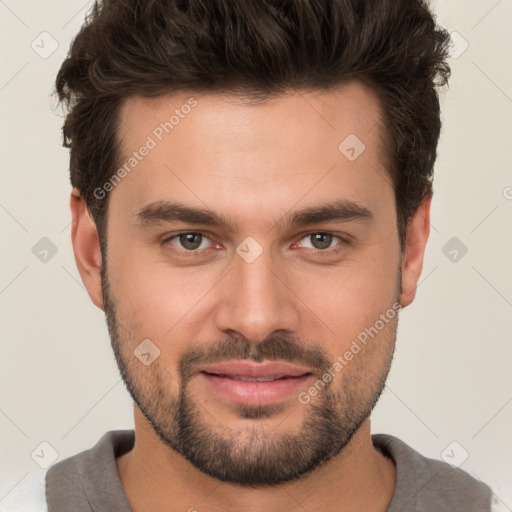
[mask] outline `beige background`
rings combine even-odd
[[[440,458],[445,454],[458,462],[468,455],[461,468],[495,486],[504,510],[512,510],[512,343],[512,156],[511,147],[512,81],[511,52],[512,0],[438,0],[435,5],[442,25],[459,33],[456,59],[451,59],[453,74],[449,90],[442,95],[443,128],[436,171],[431,237],[416,301],[401,314],[397,352],[388,386],[374,414],[373,431],[395,434],[429,457]],[[0,502],[27,474],[42,471],[30,456],[35,451],[51,458],[52,447],[61,459],[91,446],[109,429],[132,427],[132,407],[117,370],[102,312],[90,302],[75,266],[70,241],[68,154],[60,145],[61,118],[50,96],[53,78],[89,5],[76,0],[46,1],[0,0],[1,40],[0,96],[1,116],[1,160],[0,219],[2,242],[0,284],[1,335],[0,382]],[[31,250],[42,237],[50,239],[58,251],[44,263]],[[445,246],[454,236],[469,249],[454,263]]]

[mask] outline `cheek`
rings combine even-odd
[[[391,330],[391,319],[394,315],[393,304],[398,301],[398,255],[391,251],[386,255],[381,246],[375,257],[355,259],[328,272],[318,272],[304,281],[297,293],[307,305],[309,310],[320,319],[323,325],[329,327],[321,330],[332,340],[328,349],[333,354],[338,354],[348,348],[353,340],[361,333],[375,325],[379,320],[379,337],[389,337]],[[382,328],[380,320],[382,314],[386,315],[387,324]]]
[[[131,333],[150,339],[163,346],[171,344],[177,347],[187,339],[187,332],[197,327],[197,312],[201,310],[202,301],[211,289],[216,280],[213,272],[207,273],[197,269],[173,269],[159,262],[152,262],[140,257],[131,257],[127,255],[119,265],[108,271],[113,292],[117,298],[119,319]],[[195,317],[196,323],[191,322]]]

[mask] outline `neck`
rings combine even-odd
[[[295,481],[271,487],[250,489],[219,481],[201,472],[180,455],[163,443],[136,406],[135,411],[135,443],[132,450],[116,459],[117,467],[125,493],[134,512],[169,512],[175,510],[239,511],[254,512],[283,509],[292,512],[331,510],[385,512],[392,498],[396,479],[396,471],[393,462],[378,452],[372,445],[369,419],[365,421],[340,453],[318,468]]]

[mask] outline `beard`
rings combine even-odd
[[[133,400],[163,443],[181,455],[200,471],[218,480],[249,488],[277,485],[295,480],[319,467],[340,453],[374,408],[383,390],[390,370],[396,339],[398,316],[388,323],[382,340],[373,340],[328,383],[322,383],[324,389],[306,405],[283,403],[260,405],[231,404],[231,408],[238,418],[246,420],[238,430],[227,428],[216,421],[208,423],[204,420],[214,416],[193,396],[189,384],[198,366],[230,360],[248,360],[258,362],[265,360],[278,360],[299,364],[312,369],[319,379],[332,367],[332,358],[320,347],[297,342],[292,337],[272,336],[259,343],[252,343],[241,337],[224,338],[214,344],[208,343],[188,348],[178,359],[176,379],[157,359],[149,366],[143,366],[132,352],[142,338],[133,330],[126,330],[119,319],[117,304],[110,290],[105,258],[101,272],[104,309],[115,358],[125,385]],[[294,407],[304,407],[305,417],[295,433],[278,434],[276,424],[271,430],[265,420]],[[179,385],[178,393],[171,393],[169,379],[175,379]],[[400,270],[395,295],[398,301],[401,284]]]

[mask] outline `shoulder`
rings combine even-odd
[[[46,496],[49,510],[57,512],[63,511],[108,510],[130,510],[119,476],[116,464],[116,457],[130,450],[134,443],[134,430],[117,430],[108,432],[92,447],[56,463],[48,469],[46,477]]]
[[[48,510],[90,510],[89,503],[91,496],[100,501],[104,498],[104,486],[108,486],[110,493],[117,495],[118,501],[125,498],[122,495],[122,487],[117,474],[115,462],[115,457],[131,449],[134,442],[134,430],[118,430],[108,432],[91,448],[52,464],[49,468],[32,472],[28,474],[17,483],[0,501],[0,512],[48,512]],[[97,509],[109,510],[109,506]]]
[[[68,478],[73,473],[84,476],[90,473],[97,473],[98,470],[107,468],[112,472],[115,468],[115,458],[129,450],[133,447],[134,441],[134,430],[114,430],[106,432],[91,448],[82,451],[58,462],[48,469],[47,482],[53,481],[57,475],[67,471]]]
[[[441,510],[472,512],[491,512],[492,492],[489,486],[461,469],[454,467],[446,462],[430,458],[424,456],[396,437],[385,434],[377,434],[372,436],[374,446],[385,455],[393,459],[397,470],[397,481],[392,504],[414,503],[416,507],[409,507],[418,512],[431,510],[433,504]]]
[[[47,506],[45,492],[45,485],[47,470],[43,470],[27,474],[0,502],[0,512],[47,512]]]

